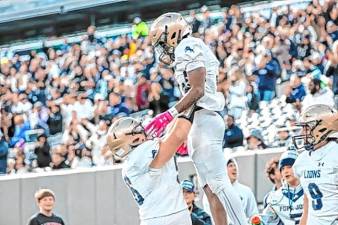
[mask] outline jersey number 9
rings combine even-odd
[[[323,206],[322,201],[323,194],[322,193],[319,189],[319,187],[314,183],[309,183],[308,187],[310,195],[311,195],[312,200],[312,204],[313,210],[320,210],[322,207]]]

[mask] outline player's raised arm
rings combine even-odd
[[[186,140],[191,126],[191,122],[188,120],[184,118],[178,118],[175,122],[174,126],[169,133],[160,143],[160,148],[158,153],[152,162],[151,161],[150,167],[156,169],[160,168],[173,157],[177,150],[180,145]]]
[[[154,133],[156,136],[160,136],[163,131],[168,123],[172,121],[178,114],[188,109],[200,99],[204,94],[204,89],[206,73],[205,67],[200,67],[188,72],[188,79],[190,88],[187,92],[176,105],[167,111],[156,116],[145,128],[146,132],[150,134]]]
[[[205,67],[200,67],[188,72],[188,80],[191,87],[187,93],[181,99],[175,106],[176,110],[180,113],[186,110],[198,101],[204,94],[204,88],[206,75],[206,71]]]

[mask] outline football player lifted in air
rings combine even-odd
[[[296,148],[305,150],[299,156],[293,166],[295,173],[299,178],[304,191],[304,210],[300,224],[303,225],[329,225],[338,224],[338,146],[337,142],[338,132],[338,113],[333,109],[326,105],[319,104],[308,107],[302,114],[300,126],[302,126],[302,131],[301,135],[292,137]]]
[[[225,171],[226,163],[223,153],[222,148],[223,137],[225,126],[223,119],[220,113],[224,108],[225,104],[224,96],[217,91],[217,81],[219,66],[219,62],[213,53],[205,43],[200,39],[191,36],[191,28],[179,13],[166,13],[157,18],[153,23],[150,30],[150,38],[155,51],[161,62],[169,66],[173,69],[183,97],[179,100],[177,104],[165,112],[157,115],[152,120],[145,128],[148,135],[160,136],[167,125],[176,117],[181,113],[190,110],[192,125],[188,137],[188,152],[194,163],[198,173],[200,181],[209,202],[211,212],[215,225],[225,225],[229,222],[228,219],[235,225],[240,225],[247,224],[245,215],[239,197],[235,192]]]

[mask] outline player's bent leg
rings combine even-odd
[[[238,195],[234,190],[227,175],[226,168],[226,162],[222,150],[222,146],[224,131],[224,123],[222,118],[215,112],[204,110],[202,110],[195,113],[194,121],[189,134],[188,146],[189,152],[197,170],[200,180],[200,184],[203,186],[208,185],[212,193],[216,195],[219,201],[215,201],[209,202],[211,210],[218,209],[217,203],[221,202],[228,215],[230,220],[236,225],[242,225],[247,224],[245,214]],[[215,225],[219,225],[214,217]],[[213,199],[214,195],[208,195]],[[212,212],[213,216],[216,212]]]
[[[225,210],[223,206],[221,201],[218,199],[217,195],[212,192],[208,185],[205,185],[203,189],[205,194],[206,194],[210,207],[210,209],[214,223],[217,225],[228,225],[227,219],[227,215]]]

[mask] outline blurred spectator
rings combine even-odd
[[[190,22],[192,29],[192,33],[194,36],[198,36],[197,33],[198,35],[200,24],[201,26],[201,22],[196,16],[195,10],[191,10],[190,13],[190,17],[191,17],[189,22]]]
[[[52,168],[53,170],[62,169],[66,169],[71,167],[66,163],[65,154],[63,151],[64,146],[58,146],[58,147],[52,150]]]
[[[260,95],[260,100],[265,101],[271,101],[275,96],[276,92],[276,81],[278,77],[279,77],[281,73],[281,69],[279,64],[277,60],[273,59],[270,52],[266,51],[258,55],[255,59],[257,67],[257,69],[253,73],[259,77],[258,87]]]
[[[132,32],[132,36],[135,40],[136,39],[140,37],[144,37],[143,38],[148,36],[149,29],[148,28],[147,24],[143,21],[142,21],[140,17],[135,17],[133,21]]]
[[[5,174],[6,174],[7,168],[7,161],[8,149],[8,145],[0,129],[0,175]]]
[[[291,140],[291,138],[289,130],[287,126],[283,125],[277,127],[277,136],[275,136],[275,138],[273,142],[274,143],[274,147],[283,147],[288,146],[288,145]]]
[[[62,132],[63,130],[63,115],[62,117],[60,106],[56,105],[51,105],[50,108],[47,122],[49,130],[49,134],[52,135],[54,135]]]
[[[205,33],[206,30],[212,26],[214,22],[210,16],[210,13],[207,6],[205,5],[203,5],[200,10],[203,15],[203,19],[200,24],[199,29],[202,29],[198,32],[202,33]]]
[[[228,100],[229,102],[228,107],[230,111],[230,112],[234,117],[236,119],[240,118],[243,110],[246,108],[246,104],[245,93],[246,84],[244,80],[244,77],[242,73],[238,67],[233,67],[229,72],[229,79],[231,83],[229,89]]]
[[[119,93],[111,92],[109,96],[109,104],[108,111],[109,119],[111,119],[115,116],[119,115],[128,116],[130,113],[130,109],[125,105],[127,104],[123,103],[121,95]]]
[[[247,138],[246,137],[248,146],[247,145],[248,150],[259,150],[264,149],[268,147],[264,142],[264,139],[262,135],[260,130],[258,129],[252,129],[250,132],[250,134]]]
[[[82,148],[81,155],[81,159],[80,157],[79,161],[77,165],[77,168],[89,168],[93,166],[94,166],[93,160],[92,157],[91,150],[87,145],[83,150]]]
[[[326,76],[332,77],[333,78],[333,82],[332,86],[333,92],[335,96],[335,104],[337,108],[338,106],[338,40],[336,41],[335,41],[332,47],[332,50],[328,52],[328,59],[329,59],[326,70]]]
[[[286,102],[288,103],[292,103],[299,104],[304,98],[306,94],[305,88],[302,82],[301,81],[301,77],[300,77],[297,75],[292,75],[290,79],[290,85],[291,86],[287,87],[286,94]]]
[[[159,83],[155,82],[152,82],[150,86],[150,90],[148,98],[149,104],[149,109],[151,109],[154,113],[154,115],[156,115],[160,113],[165,111],[168,107],[168,97],[164,95],[161,95],[161,87]]]
[[[224,135],[224,139],[223,148],[233,148],[241,146],[243,146],[243,140],[244,138],[242,130],[239,127],[235,125],[235,121],[234,116],[233,116],[229,114],[225,117],[226,119],[227,128],[225,131]]]
[[[265,172],[267,176],[267,177],[271,182],[273,185],[273,187],[271,191],[266,194],[263,200],[263,207],[266,208],[267,204],[267,199],[270,194],[271,193],[281,188],[282,184],[280,171],[279,168],[279,158],[273,158],[267,162],[265,166]]]
[[[211,225],[211,217],[205,212],[200,208],[195,205],[195,188],[193,182],[192,182],[188,180],[184,180],[181,184],[183,191],[184,198],[188,206],[188,208],[191,214],[192,224],[193,225]]]
[[[49,167],[51,162],[50,147],[47,141],[47,139],[46,135],[43,134],[38,137],[38,141],[37,146],[34,151],[37,157],[37,166],[40,168]]]
[[[239,171],[238,170],[238,166],[236,160],[233,158],[229,158],[227,161],[227,173],[232,184],[234,188],[238,194],[240,198],[245,214],[248,219],[252,217],[253,215],[258,214],[258,210],[256,200],[252,191],[249,187],[242,184],[238,182],[238,175]]]
[[[334,107],[335,103],[334,102],[334,97],[332,91],[326,87],[324,88],[321,87],[321,80],[317,79],[312,79],[309,83],[308,87],[309,91],[309,92],[305,97],[302,103],[302,109],[303,111],[309,107],[309,106],[317,104],[323,104],[327,105],[331,107]]]
[[[14,116],[14,132],[13,136],[10,141],[10,147],[13,147],[17,142],[21,140],[25,140],[25,135],[26,131],[30,130],[30,126],[29,121],[25,121],[24,116],[22,115],[18,115]]]
[[[139,110],[142,110],[148,108],[149,104],[148,99],[149,91],[150,87],[148,82],[144,74],[140,74],[138,79],[138,83],[136,89],[136,103],[137,105]]]
[[[246,87],[246,103],[248,107],[251,112],[256,112],[259,108],[259,97],[255,92],[253,85],[249,84]]]

